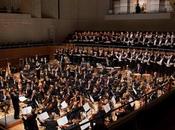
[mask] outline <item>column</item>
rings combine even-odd
[[[14,0],[10,1],[13,3],[11,3],[12,7],[12,12],[17,13],[19,13],[19,7],[20,9],[19,5],[19,1],[21,0]]]
[[[12,6],[12,0],[7,0],[6,5],[8,13],[9,12],[11,12]]]
[[[114,12],[114,1],[113,0],[109,0],[109,7],[108,12],[109,14],[113,14]]]
[[[130,13],[130,0],[127,0],[127,13]]]
[[[114,12],[115,14],[119,14],[120,12],[120,0],[116,0],[118,1],[114,1]]]
[[[127,13],[127,9],[128,11],[127,6],[127,1],[129,0],[120,0],[120,13]]]
[[[160,0],[159,7],[159,11],[161,12],[165,12],[166,11],[165,6],[165,0]]]
[[[31,12],[32,17],[40,18],[41,16],[41,0],[31,0],[32,4],[30,5],[32,5]]]
[[[149,9],[148,12],[159,12],[159,0],[149,0],[148,5]]]
[[[45,18],[58,18],[59,16],[59,2],[58,4],[59,0],[48,0],[50,1],[46,0],[42,0],[41,3],[41,9],[42,17]]]
[[[31,0],[21,0],[19,7],[20,8],[20,12],[28,14],[31,14],[32,5]]]

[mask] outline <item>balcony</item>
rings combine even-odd
[[[18,13],[0,13],[0,19],[26,19],[31,18],[31,14],[24,14],[20,13],[22,14]]]
[[[171,19],[172,17],[172,13],[168,12],[164,13],[142,13],[136,14],[138,13],[126,14],[117,14],[107,15],[105,16],[105,20],[149,20],[164,19]]]
[[[151,2],[151,1],[147,3],[141,4],[132,3],[132,2],[128,4],[129,3],[121,3],[118,1],[117,1],[113,3],[113,5],[112,9],[109,9],[107,15],[105,15],[105,20],[152,20],[157,19],[155,20],[162,19],[170,19],[174,17],[174,12],[172,6],[168,3],[161,3],[157,4]]]

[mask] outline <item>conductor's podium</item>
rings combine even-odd
[[[13,115],[10,115],[6,116],[6,123],[5,120],[5,115],[4,117],[0,119],[0,129],[7,130],[12,127],[22,123],[22,120],[20,119],[14,119],[14,116]]]

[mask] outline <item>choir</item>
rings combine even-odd
[[[80,32],[75,32],[75,33],[69,36],[68,35],[67,41],[71,43],[86,43],[105,44],[114,45],[118,46],[137,47],[142,47],[157,48],[170,49],[174,49],[175,47],[175,36],[174,32],[143,32],[139,31],[135,32],[128,32],[120,31],[122,32],[108,31],[78,31]]]

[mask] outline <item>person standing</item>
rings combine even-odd
[[[14,119],[19,119],[19,108],[20,110],[19,103],[19,96],[16,89],[13,88],[10,93],[10,95],[11,97],[14,110]]]
[[[139,3],[137,3],[136,7],[135,10],[136,8],[136,13],[141,13],[141,9]]]

